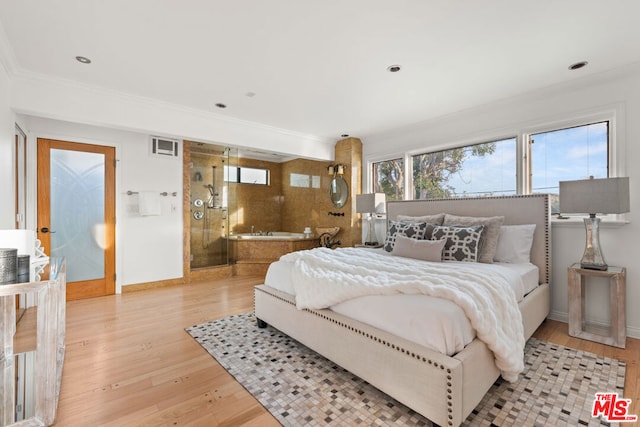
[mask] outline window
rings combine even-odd
[[[290,173],[290,187],[311,188],[320,188],[320,182],[321,184],[320,176],[316,175],[301,174],[295,173]]]
[[[547,129],[534,133],[520,132],[517,137],[409,156],[412,172],[405,171],[405,162],[403,158],[373,162],[372,191],[386,193],[387,200],[402,200],[404,196],[405,173],[410,173],[410,199],[421,199],[540,193],[551,194],[551,212],[557,215],[559,206],[559,181],[610,177],[609,167],[613,164],[610,155],[612,149],[610,141],[611,120],[596,120],[589,122],[579,122],[567,127]]]
[[[504,140],[484,143],[412,156],[413,170],[413,199],[421,199],[463,197],[471,197],[512,194],[516,194],[516,137]]]
[[[372,175],[373,179],[373,192],[385,194],[387,200],[404,200],[404,159],[394,159],[373,163],[373,171]]]
[[[226,166],[225,164],[224,169],[225,182],[250,184],[265,185],[269,185],[269,169],[263,169],[244,167]]]
[[[531,177],[530,192],[551,193],[551,211],[555,214],[559,213],[559,181],[587,179],[591,176],[595,178],[609,178],[609,137],[609,121],[602,122],[532,134],[530,138],[531,164]]]

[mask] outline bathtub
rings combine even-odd
[[[310,249],[319,246],[319,241],[317,237],[305,237],[303,233],[277,232],[273,232],[272,235],[253,235],[250,233],[241,233],[229,236],[231,259],[233,270],[233,274],[238,276],[255,275],[265,275],[269,265],[273,262],[278,260],[284,254],[300,250]]]
[[[283,240],[291,240],[310,239],[302,233],[282,232],[269,232],[269,235],[264,234],[262,235],[247,233],[241,233],[229,236],[229,239],[234,240],[242,239],[245,240],[276,240],[274,241]],[[313,239],[313,237],[310,238]]]

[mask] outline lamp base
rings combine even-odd
[[[586,269],[599,270],[603,271],[609,269],[600,248],[599,235],[599,227],[600,219],[595,216],[595,214],[590,214],[590,218],[584,218],[584,221],[586,233],[586,244],[583,256],[580,262],[581,268]]]
[[[582,269],[587,269],[604,271],[608,270],[608,265],[604,264],[596,264],[582,263],[581,261],[580,265]]]
[[[374,227],[375,227],[373,220],[373,217],[370,212],[368,215],[368,230],[366,238],[366,240],[364,243],[365,246],[378,246],[377,238]]]

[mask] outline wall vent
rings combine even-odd
[[[173,139],[161,137],[152,136],[150,143],[150,153],[152,156],[167,157],[179,158],[180,148],[179,141]]]

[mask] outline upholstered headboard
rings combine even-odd
[[[505,216],[503,225],[536,224],[531,252],[531,262],[539,268],[541,283],[549,283],[551,274],[550,210],[548,194],[535,194],[533,195],[469,198],[442,199],[387,202],[387,220],[396,220],[398,215],[406,215],[415,216],[445,213],[462,216],[476,216],[480,217],[493,216]]]

